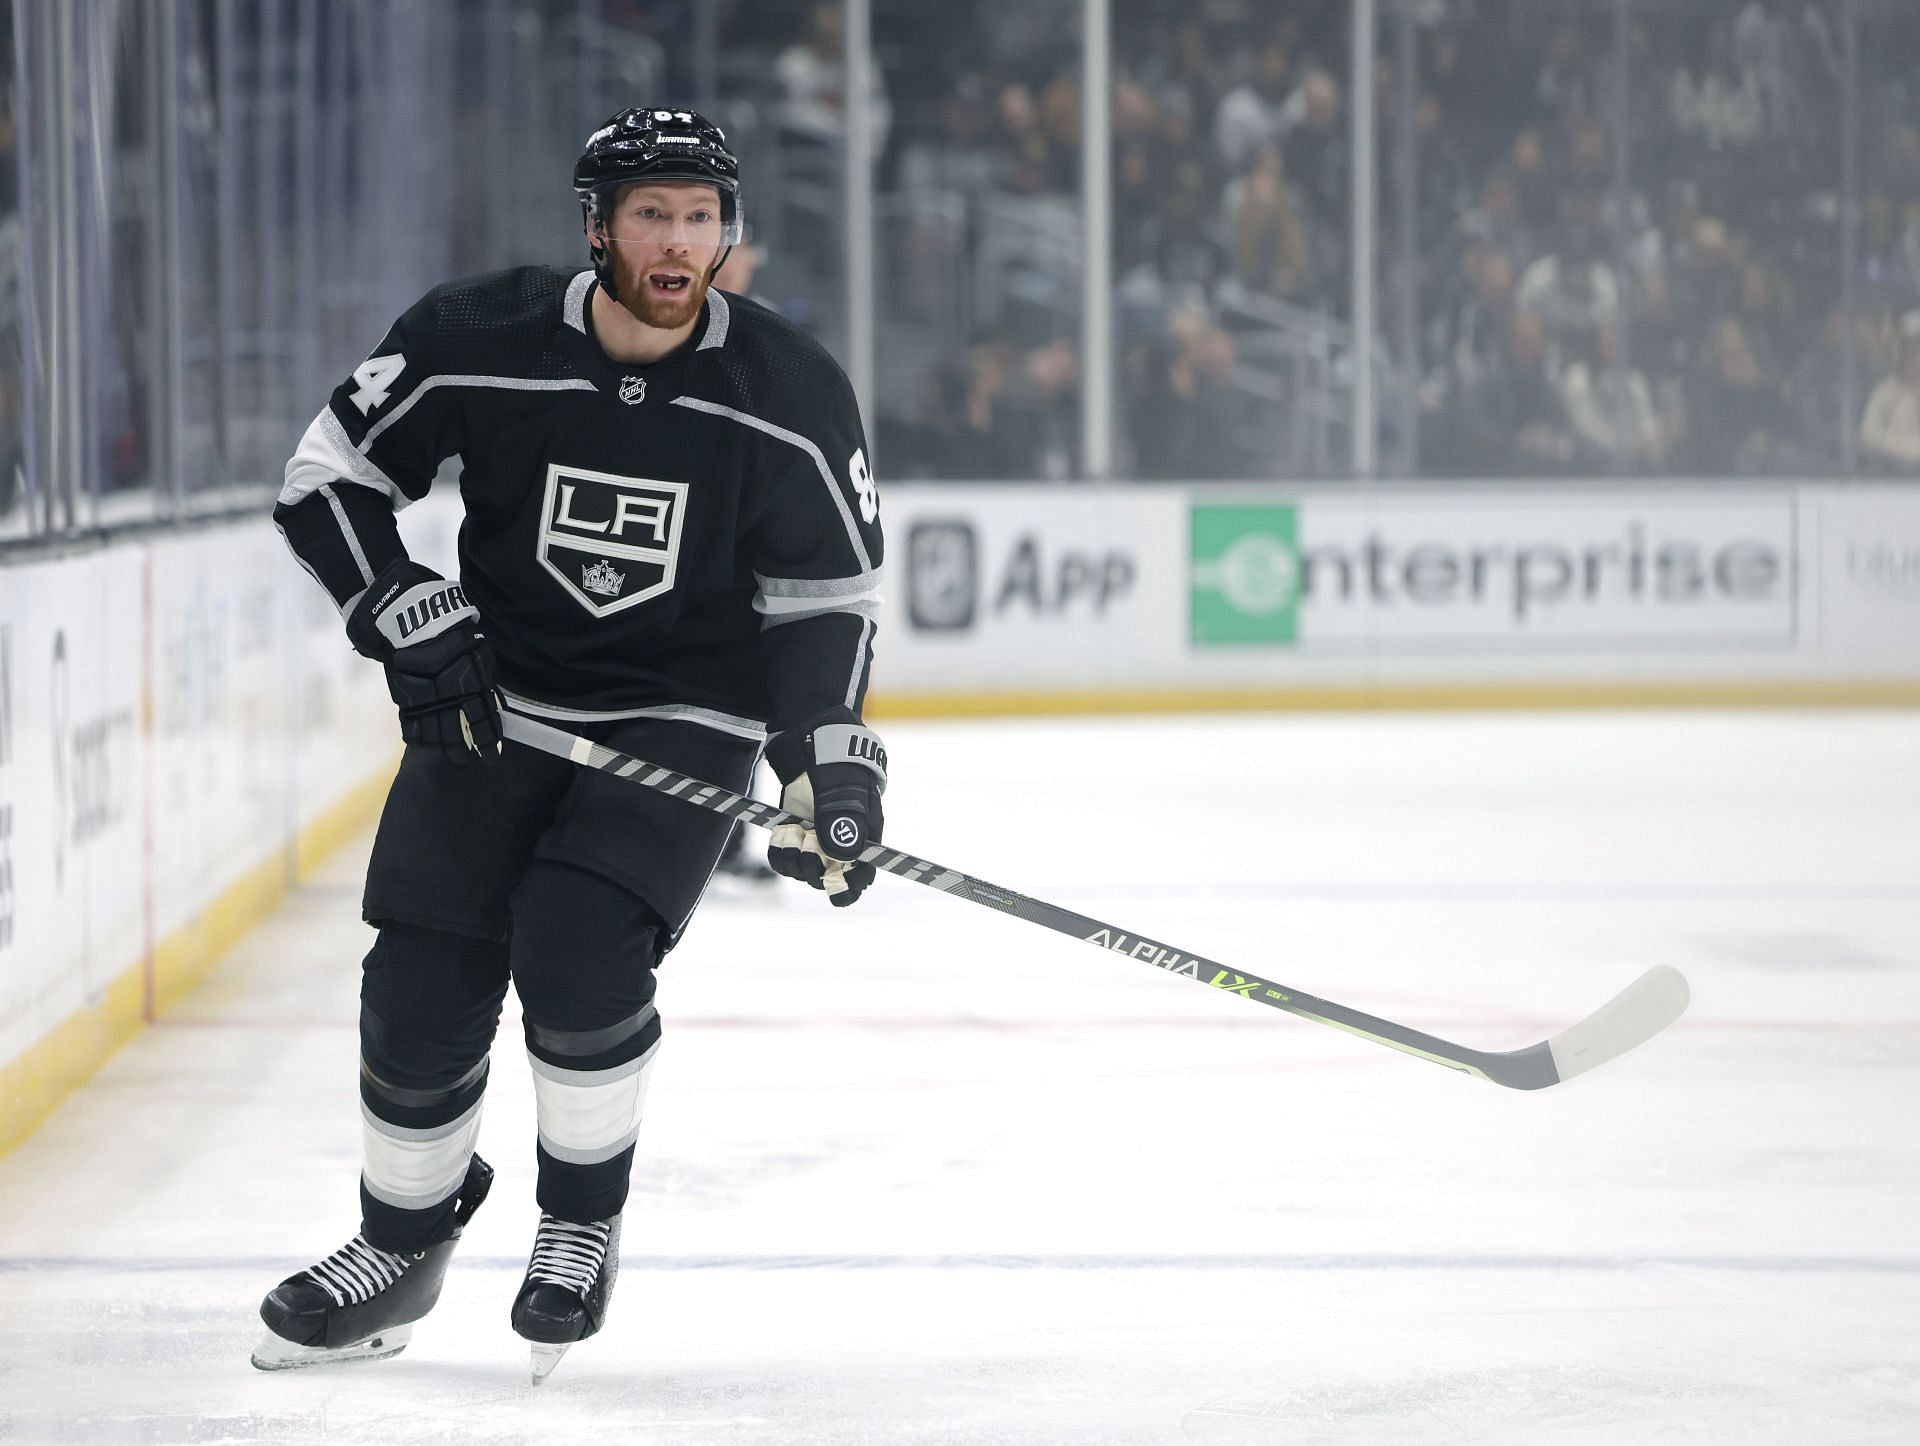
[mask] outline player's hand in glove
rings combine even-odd
[[[863,850],[880,841],[883,825],[881,798],[886,784],[886,753],[877,736],[849,709],[834,709],[799,728],[781,734],[768,749],[768,760],[783,783],[781,809],[812,820],[812,826],[782,825],[773,828],[767,860],[775,872],[825,890],[836,908],[852,904],[875,878],[874,866],[857,861]]]
[[[410,746],[438,747],[452,759],[490,764],[498,761],[503,747],[499,696],[495,688],[492,649],[478,626],[478,611],[469,604],[460,585],[411,560],[401,559],[385,567],[349,612],[346,631],[356,651],[385,664],[390,693],[399,710],[403,741]]]

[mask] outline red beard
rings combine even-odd
[[[675,330],[692,322],[698,315],[710,285],[712,272],[696,275],[684,290],[676,293],[662,293],[651,285],[646,274],[653,266],[643,268],[625,266],[616,248],[613,260],[614,279],[620,304],[645,325],[662,330]]]

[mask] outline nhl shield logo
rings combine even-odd
[[[644,401],[646,394],[646,383],[644,378],[629,375],[622,378],[618,388],[618,396],[622,402],[631,405],[636,405]]]
[[[538,561],[589,614],[600,618],[668,592],[674,585],[688,493],[687,483],[628,477],[550,463],[545,486],[538,549]]]

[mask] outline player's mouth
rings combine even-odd
[[[661,294],[668,295],[683,293],[691,286],[693,278],[685,273],[657,272],[649,275],[649,283],[652,289]]]

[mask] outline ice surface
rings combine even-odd
[[[443,1301],[395,1361],[266,1376],[246,1364],[261,1293],[354,1230],[359,847],[338,858],[166,1020],[141,1035],[0,1167],[0,1440],[26,1442],[1120,1442],[1920,1442],[1920,727],[1914,714],[1616,715],[1153,719],[890,727],[889,837],[907,849],[1329,998],[1489,1049],[1531,1044],[1561,1029],[1656,962],[1687,973],[1694,1004],[1677,1027],[1624,1059],[1539,1095],[1509,1092],[889,878],[846,914],[789,885],[758,895],[720,884],[662,978],[666,1041],[649,1101],[612,1320],[535,1392],[506,1314],[533,1232],[531,1094],[513,1017],[503,1024],[482,1146],[501,1176],[454,1262]]]

